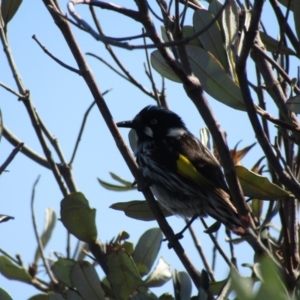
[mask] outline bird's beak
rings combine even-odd
[[[132,121],[121,121],[123,122],[119,122],[115,124],[119,127],[130,128],[134,129],[138,129],[138,127],[139,127],[137,123]]]

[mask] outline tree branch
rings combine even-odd
[[[7,167],[11,162],[19,151],[21,151],[21,150],[24,145],[24,143],[21,143],[19,144],[15,147],[11,153],[5,161],[0,167],[0,174],[2,174]]]
[[[24,144],[20,151],[22,153],[29,158],[42,166],[46,168],[50,169],[50,166],[48,162],[45,158],[41,156],[37,153]],[[7,127],[3,126],[3,137],[10,143],[15,147],[22,143]]]
[[[83,77],[91,92],[95,100],[100,112],[110,131],[115,141],[117,146],[129,168],[136,180],[139,186],[146,186],[146,183],[130,151],[123,140],[121,135],[115,123],[100,91],[98,87],[91,71],[85,60],[83,55],[74,38],[68,23],[57,9],[55,13],[51,0],[43,0],[51,15],[64,37],[77,63],[79,68],[83,73]],[[168,224],[164,216],[160,210],[149,188],[147,188],[143,193],[163,232],[169,241],[173,241],[173,247],[175,251],[190,275],[196,286],[198,286],[200,281],[200,274],[193,265],[182,246],[176,238],[172,229]],[[92,253],[96,256],[98,253]]]
[[[81,75],[80,71],[66,64],[57,58],[51,53],[50,53],[44,45],[42,45],[36,36],[37,35],[33,35],[32,37],[42,49],[42,50],[56,62],[63,67],[67,69],[72,72],[77,73],[75,74]]]

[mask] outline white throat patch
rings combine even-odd
[[[147,136],[152,137],[153,137],[153,132],[151,128],[147,126],[144,128],[144,132]]]
[[[171,137],[175,137],[176,138],[182,135],[186,132],[183,128],[172,128],[168,130],[167,136]]]

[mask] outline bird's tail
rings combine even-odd
[[[233,232],[238,235],[242,235],[245,233],[245,229],[242,224],[236,209],[232,203],[229,194],[223,190],[219,190],[215,195],[213,201],[209,201],[208,211],[208,215],[212,216],[214,218],[218,221],[222,223]]]

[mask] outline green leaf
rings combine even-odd
[[[153,271],[147,278],[145,281],[145,283],[149,288],[152,287],[159,287],[161,286],[171,279],[172,275],[170,270],[170,266],[169,264],[165,262],[163,258],[160,258],[157,265]]]
[[[159,298],[159,300],[174,300],[174,297],[169,293],[166,293],[162,294]]]
[[[84,195],[80,192],[75,192],[77,193],[72,193],[65,197],[61,202],[61,220],[67,230],[75,236],[80,240],[88,243],[96,241],[97,237],[97,229],[95,223],[96,210],[90,208],[87,200]]]
[[[73,286],[76,288],[83,299],[96,300],[104,300],[105,298],[103,291],[100,284],[100,280],[97,273],[94,268],[89,262],[85,261],[79,261],[72,267],[70,275]]]
[[[206,92],[214,98],[222,103],[231,107],[235,109],[241,110],[245,110],[245,107],[241,93],[240,88],[236,82],[225,71],[220,64],[218,60],[210,53],[199,47],[193,46],[186,46],[187,51],[190,61],[192,69],[196,77],[199,78],[203,88]]]
[[[127,216],[134,219],[146,221],[151,221],[155,220],[155,218],[151,210],[146,201],[133,200],[133,201],[113,203],[110,207],[116,210],[124,211],[125,215]],[[166,217],[173,215],[172,213],[168,212],[165,208],[161,206],[159,202],[158,203],[158,204],[163,213]]]
[[[181,83],[181,81],[171,68],[165,61],[158,50],[156,50],[151,53],[150,59],[152,67],[162,76],[166,78],[175,82]],[[172,57],[171,51],[170,54]]]
[[[260,264],[254,264],[255,274],[259,274],[259,278],[263,281],[260,288],[257,293],[256,299],[271,299],[282,300],[289,299],[289,296],[281,277],[279,271],[273,262],[267,257],[263,257]]]
[[[253,300],[252,294],[252,290],[253,282],[252,278],[242,277],[236,272],[234,270],[231,275],[232,283],[232,287],[235,292],[236,292],[237,296],[238,299],[249,300]]]
[[[98,179],[98,180],[101,186],[105,188],[106,189],[113,191],[123,192],[125,191],[134,190],[135,188],[131,186],[130,188],[126,186],[123,186],[112,184],[103,180],[99,178]]]
[[[237,54],[238,49],[239,35],[238,29],[239,17],[239,9],[236,2],[232,0],[230,0],[226,6],[222,14],[222,27],[225,38],[225,47],[229,62],[231,72],[236,82],[238,82],[237,75],[235,71],[235,58]]]
[[[118,182],[123,184],[124,185],[131,186],[132,184],[132,182],[125,180],[120,177],[114,173],[113,172],[109,172],[109,173],[114,180],[118,181]]]
[[[221,30],[219,25],[216,21],[210,27],[205,30],[202,34],[198,36],[198,38],[203,46],[203,48],[210,52],[220,63],[228,74],[230,71],[226,52],[223,43]],[[196,32],[197,32],[207,27],[214,20],[214,16],[206,9],[198,9],[194,11],[193,20],[193,25]]]
[[[98,180],[101,186],[109,190],[118,191],[125,191],[136,190],[136,187],[133,187],[131,182],[123,179],[114,173],[110,172],[111,177],[116,181],[122,184],[122,186],[109,183],[98,178]]]
[[[275,52],[274,53],[278,51],[279,43],[279,41],[273,38],[265,33],[260,31],[259,33],[261,40],[265,46],[267,50],[267,51],[271,52]],[[289,48],[284,45],[281,45],[280,48],[279,54],[288,55],[296,55],[296,54],[293,50]]]
[[[134,290],[138,289],[143,283],[135,264],[131,256],[127,254],[124,250],[120,249],[121,250],[115,250],[108,253],[107,258],[107,263],[108,271],[107,278],[110,283],[112,289],[114,293],[116,299],[122,299],[127,300]]]
[[[215,0],[211,0],[208,7],[208,10],[212,15],[216,16],[219,11],[223,8],[223,3],[219,2],[221,1]],[[221,23],[222,25],[222,16],[220,16],[217,20],[219,26],[219,28]]]
[[[68,289],[66,294],[66,298],[61,299],[63,300],[67,299],[68,300],[70,299],[71,300],[84,300],[86,299],[82,298],[76,290]],[[61,298],[57,299],[57,300],[61,300],[59,299]]]
[[[70,275],[72,267],[75,265],[76,261],[72,259],[60,258],[56,261],[55,261],[52,267],[52,270],[54,274],[58,280],[66,285],[66,286],[71,287],[73,286]]]
[[[162,239],[162,234],[160,228],[153,228],[146,231],[140,238],[135,248],[133,258],[139,272],[141,276],[143,276],[149,273],[158,254],[161,245]]]
[[[0,299],[3,300],[13,300],[10,296],[4,289],[0,288]]]
[[[172,278],[173,278],[174,289],[175,299],[182,300],[190,300],[192,289],[192,285],[191,280],[186,272],[174,270]]]
[[[65,300],[65,299],[61,294],[57,293],[50,293],[48,296],[48,300]],[[82,299],[78,294],[77,292],[76,295],[78,295],[79,298],[74,297],[72,298],[68,297],[68,294],[70,290],[68,290],[67,295],[67,299],[78,300],[82,300]],[[74,292],[73,292],[74,294],[76,293]]]
[[[8,279],[16,280],[28,283],[31,283],[32,279],[32,278],[26,269],[20,267],[12,262],[5,256],[0,256],[0,273],[5,277]]]
[[[43,232],[40,238],[41,241],[44,249],[50,239],[54,228],[56,223],[56,215],[55,211],[51,208],[47,208],[46,211],[44,228]],[[40,247],[37,247],[35,255],[34,262],[36,264],[38,264],[38,260],[40,259],[41,255],[39,248]]]
[[[218,295],[221,291],[224,285],[226,284],[227,280],[227,279],[223,280],[214,282],[211,282],[209,285],[209,289],[212,294],[213,292],[213,295]]]
[[[63,300],[65,299],[61,294],[55,293],[51,293],[47,294],[39,294],[31,297],[27,300]],[[67,298],[67,299],[71,299],[71,298]],[[71,300],[76,300],[74,299],[72,298],[73,299]]]
[[[227,74],[223,68],[213,55],[202,48],[190,45],[187,45],[186,48],[190,61],[193,72],[197,78],[199,78],[203,88],[209,95],[224,104],[238,110],[245,110],[245,107],[239,86],[232,80],[231,76]],[[151,62],[154,69],[163,76],[173,81],[180,82],[178,78],[168,65],[166,63],[158,50],[151,53]]]
[[[184,25],[182,29],[182,34],[183,38],[186,38],[191,36],[195,34],[195,30],[193,26],[188,25]],[[165,42],[169,42],[168,37],[167,39],[166,31],[164,26],[161,26],[161,34],[164,41]],[[200,46],[200,47],[202,46],[198,38],[194,38],[194,39],[188,42],[188,44],[193,45]]]
[[[189,25],[185,25],[187,26],[183,26],[182,31],[183,31],[182,35],[183,33],[183,38],[189,37],[195,34],[196,33],[194,27]],[[197,46],[202,47],[201,43],[198,38],[196,38],[188,42],[188,44]]]
[[[154,293],[153,293],[147,288],[143,286],[138,289],[137,293],[133,293],[135,294],[129,298],[132,300],[156,300],[158,299]]]
[[[134,247],[132,242],[124,241],[126,242],[122,243],[122,247],[129,255],[133,255],[134,251]]]
[[[242,188],[245,195],[249,197],[260,199],[269,200],[276,200],[288,197],[290,196],[290,193],[281,188],[275,184],[271,183],[268,178],[255,173],[242,166],[236,166],[236,171]]]
[[[300,113],[300,95],[296,95],[296,96],[289,98],[286,102],[287,105],[290,110],[298,114]]]
[[[2,18],[4,22],[5,26],[7,26],[8,22],[12,19],[19,7],[22,2],[22,0],[2,0],[1,5],[1,10]]]
[[[251,202],[251,206],[253,214],[257,219],[259,222],[261,217],[263,206],[264,201],[259,200],[257,199],[253,199]]]
[[[38,294],[36,295],[35,295],[29,298],[28,300],[49,300],[49,295],[47,294]],[[2,299],[1,297],[0,299]],[[61,299],[63,299],[62,297]]]

